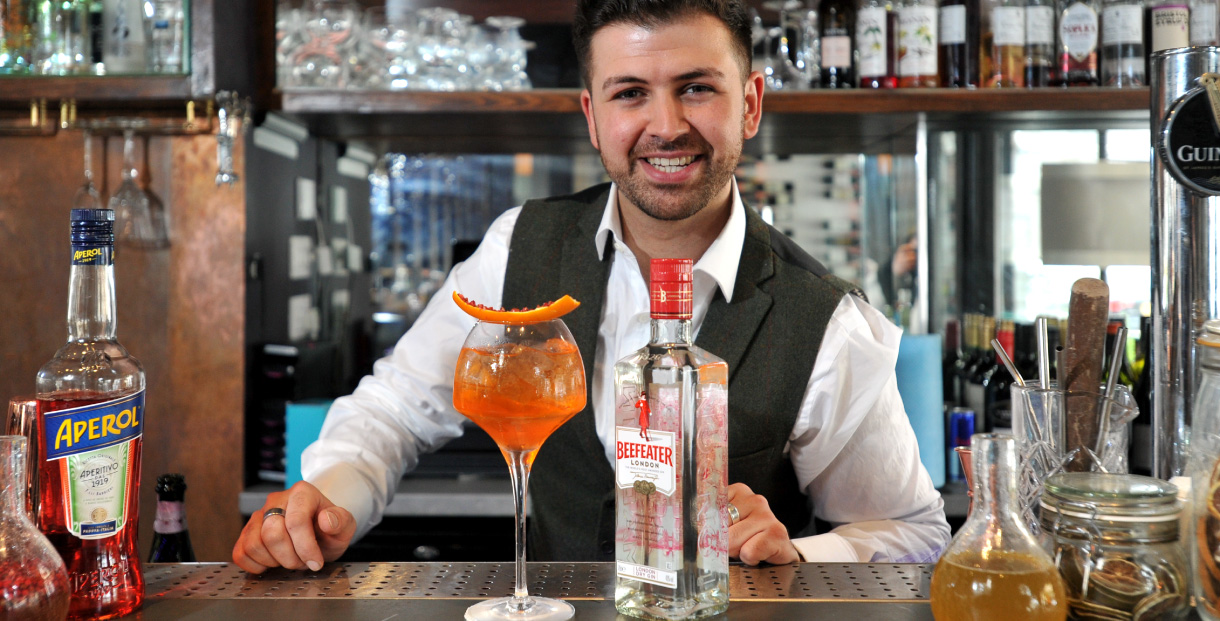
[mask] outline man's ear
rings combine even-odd
[[[762,102],[764,90],[764,77],[760,71],[753,71],[747,78],[744,87],[744,139],[750,139],[758,133],[762,112]]]
[[[588,89],[584,89],[581,93],[581,104],[582,110],[586,118],[590,140],[592,145],[596,150],[600,151],[597,136],[596,123],[592,108],[591,95]]]

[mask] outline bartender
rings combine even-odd
[[[576,312],[598,313],[586,334],[575,332],[583,357],[593,359],[588,407],[555,432],[539,453],[531,474],[530,555],[537,561],[608,561],[613,559],[613,364],[649,340],[648,273],[652,257],[693,259],[695,342],[730,363],[729,555],[749,564],[798,562],[932,562],[951,537],[941,498],[920,462],[915,437],[905,414],[894,375],[900,332],[858,294],[743,205],[734,176],[744,143],[758,132],[762,111],[764,76],[751,69],[751,20],[740,0],[579,0],[572,30],[584,85],[580,100],[591,139],[612,182],[568,196],[528,202],[498,217],[471,258],[457,265],[414,325],[352,394],[334,402],[318,439],[302,455],[303,482],[271,495],[245,526],[233,550],[233,562],[255,574],[271,567],[318,569],[379,522],[397,484],[422,455],[461,435],[464,418],[452,406],[453,370],[463,341],[474,321],[449,300],[454,290],[487,305],[514,308],[540,304],[531,291],[562,288],[584,303]]]

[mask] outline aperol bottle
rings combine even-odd
[[[1017,446],[1012,436],[1001,434],[975,434],[972,438],[973,505],[969,516],[936,565],[931,582],[931,605],[935,621],[978,621],[1013,618],[1029,621],[1065,621],[1067,614],[1067,601],[1064,583],[1051,558],[1038,544],[1017,513]]]
[[[74,209],[71,213],[71,243],[72,251],[68,305],[68,340],[38,372],[36,387],[38,410],[37,440],[42,448],[39,470],[38,525],[64,559],[71,588],[69,619],[109,619],[130,613],[142,605],[144,584],[137,548],[138,498],[141,464],[145,377],[141,364],[116,340],[116,308],[113,257],[114,211],[106,209]]]

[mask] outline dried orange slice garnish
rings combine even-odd
[[[578,307],[580,303],[569,295],[565,295],[558,300],[541,305],[531,309],[517,309],[507,310],[491,308],[473,301],[455,291],[453,295],[454,301],[464,312],[478,320],[490,323],[505,324],[527,324],[544,322],[562,317]]]

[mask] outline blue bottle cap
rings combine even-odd
[[[113,231],[115,215],[114,211],[109,209],[71,209],[71,242],[73,246],[108,246],[114,244],[114,235]]]

